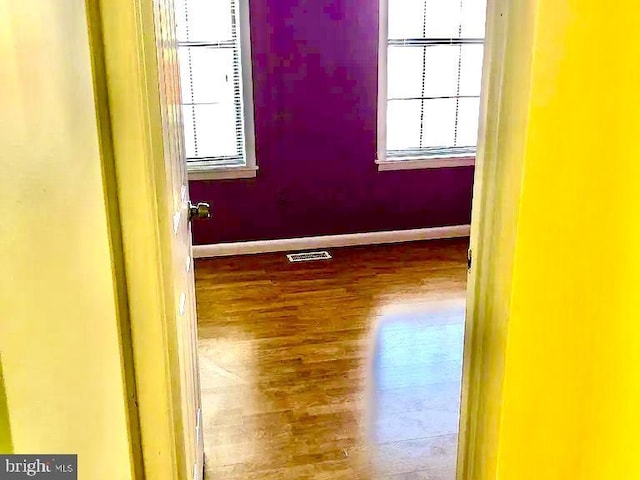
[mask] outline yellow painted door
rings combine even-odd
[[[182,431],[184,435],[185,455],[187,470],[193,466],[193,472],[187,471],[188,478],[201,479],[203,470],[203,442],[200,388],[197,349],[197,320],[196,316],[190,217],[189,212],[190,204],[181,115],[180,88],[173,4],[173,0],[156,0],[154,4],[154,17],[158,63],[158,77],[163,135],[166,183],[168,191],[166,207],[172,218],[171,253],[171,272],[173,281],[176,316],[175,321],[180,373]]]
[[[181,120],[180,87],[173,0],[100,0],[99,4],[91,2],[90,30],[103,145],[112,146],[112,151],[105,147],[105,157],[113,157],[124,262],[133,354],[130,361],[135,377],[140,436],[145,479],[201,480],[203,469],[203,440],[200,409],[200,392],[197,355],[197,333],[189,211],[190,206]]]

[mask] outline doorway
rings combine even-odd
[[[455,474],[462,353],[467,247],[465,240],[447,240],[428,243],[332,250],[334,257],[330,263],[288,265],[281,254],[261,257],[203,260],[199,263],[212,266],[198,274],[201,309],[211,305],[213,314],[204,312],[200,325],[200,390],[213,407],[203,407],[204,418],[190,416],[182,425],[195,426],[196,436],[204,434],[210,447],[206,464],[215,472],[233,476],[238,471],[245,475],[254,470],[276,474],[283,468],[316,469],[320,477],[332,464],[345,479],[357,475],[374,478],[398,478],[425,475],[453,478]],[[256,358],[269,365],[266,355],[275,352],[282,361],[272,363],[283,369],[281,377],[256,366]],[[347,312],[340,329],[337,320],[323,317],[317,306],[325,304],[335,316]],[[272,388],[270,398],[262,393],[284,381],[286,387],[287,375],[305,380],[290,388]],[[396,431],[396,417],[406,407],[406,430]],[[165,157],[181,150],[168,148],[155,132],[154,147],[163,146]],[[307,343],[319,349],[319,359],[305,358]],[[275,458],[259,457],[269,439],[276,442],[270,452]],[[153,433],[144,417],[141,424],[143,442]],[[135,346],[149,341],[134,331],[134,351],[146,356]],[[259,333],[261,328],[276,333],[273,337],[250,334],[249,327]],[[175,203],[183,205],[188,198],[184,188]],[[131,136],[124,125],[119,125],[120,139]],[[331,382],[337,382],[335,400],[330,396]],[[174,66],[177,59],[169,51],[167,63]],[[411,394],[392,397],[402,389],[413,390]],[[273,420],[278,429],[265,430],[265,425]],[[307,426],[312,419],[323,436]],[[184,467],[190,468],[190,458],[181,458]],[[175,390],[175,385],[166,385],[165,395]],[[261,303],[275,301],[276,307],[263,307]],[[236,391],[245,393],[240,406]],[[276,319],[283,307],[285,321]],[[158,151],[140,154],[152,158]],[[398,267],[386,273],[386,264]],[[136,194],[140,201],[153,197]],[[402,459],[390,466],[389,458]],[[310,389],[305,405],[304,388]],[[255,303],[250,308],[244,294]],[[302,336],[290,325],[301,327]],[[266,321],[261,321],[263,310],[267,311]],[[345,321],[354,320],[354,326],[344,325]],[[150,385],[137,385],[148,392]],[[434,394],[435,385],[445,386]],[[426,411],[429,421],[420,421]],[[140,114],[149,114],[142,105]],[[256,280],[256,271],[265,276]],[[156,193],[163,193],[159,182]],[[123,93],[132,93],[122,85]],[[129,190],[135,190],[129,178]],[[111,28],[118,26],[114,17]]]
[[[206,2],[180,0],[176,17],[183,72],[182,79],[186,150],[194,199],[212,201],[214,221],[193,227],[198,248],[218,252],[229,243],[256,243],[338,233],[406,229],[417,217],[419,226],[468,226],[479,101],[484,25],[484,2],[443,2],[442,24],[433,20],[435,2],[372,2],[363,8],[359,5],[286,2],[271,6],[264,2],[219,2],[217,16]],[[365,248],[355,249],[365,257],[348,259],[346,250],[336,250],[329,262],[289,265],[283,254],[197,261],[200,352],[204,433],[208,448],[208,468],[212,477],[294,475],[334,465],[336,474],[375,478],[393,475],[440,475],[454,479],[462,360],[464,303],[451,307],[445,290],[443,303],[436,302],[430,283],[442,278],[428,250],[414,259],[407,244],[407,257],[395,257],[394,247],[370,247],[379,257],[368,267]],[[333,405],[322,387],[345,378],[358,383],[342,393],[343,406]],[[457,273],[466,279],[467,246],[455,250]],[[398,281],[404,297],[392,302],[383,280]],[[410,399],[378,400],[377,392],[404,390]],[[305,413],[305,400],[318,412],[334,408],[335,429],[328,425],[332,417]],[[402,276],[422,262],[428,267],[415,273],[420,280],[403,286]],[[301,358],[294,353],[306,345],[306,335],[317,336],[327,327],[327,338],[318,337]],[[389,417],[407,407],[406,432]],[[220,142],[220,123],[236,125],[236,143],[231,132]],[[338,48],[329,39],[334,36],[365,47]],[[390,465],[385,450],[408,460],[406,465]],[[341,308],[362,301],[362,311],[343,315]],[[398,15],[385,36],[386,12]],[[357,121],[345,121],[345,108],[354,108]],[[418,17],[421,28],[416,41],[415,23],[397,21]],[[246,55],[246,28],[250,29],[252,55]],[[442,122],[428,120],[434,110],[442,113]],[[418,122],[401,121],[422,110],[429,112],[416,116]],[[228,87],[226,92],[206,89],[213,84]],[[374,293],[358,287],[370,279]],[[214,18],[220,34],[212,29],[206,18]],[[308,399],[296,397],[296,388],[308,393]],[[423,161],[403,159],[411,155],[424,155]],[[340,94],[326,95],[337,82]],[[287,273],[302,284],[290,286]],[[344,335],[347,348],[332,337]],[[302,422],[317,423],[320,434]],[[254,112],[247,128],[245,111]],[[463,303],[464,285],[455,298]],[[254,74],[254,83],[247,82],[247,70]],[[405,67],[407,75],[397,74],[398,65]],[[245,94],[250,85],[256,101]],[[451,158],[429,158],[434,152]],[[294,299],[283,304],[278,295]],[[353,269],[353,279],[341,274]],[[322,351],[335,350],[333,359]],[[447,71],[440,79],[432,72]]]

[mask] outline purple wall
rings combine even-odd
[[[378,0],[250,0],[256,135],[256,153],[259,170],[256,179],[196,181],[189,184],[193,201],[211,201],[213,208],[213,221],[193,223],[196,244],[417,228],[469,223],[473,175],[473,167],[378,172],[375,163],[376,152],[377,30]]]

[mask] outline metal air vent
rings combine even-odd
[[[304,252],[291,254],[287,254],[287,258],[288,258],[290,262],[298,262],[311,261],[331,259],[332,258],[328,251],[319,251],[315,252]]]

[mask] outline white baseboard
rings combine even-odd
[[[306,250],[324,248],[395,243],[422,240],[452,238],[469,236],[470,230],[470,225],[458,225],[452,226],[425,228],[406,230],[372,232],[351,234],[333,235],[284,239],[198,245],[193,246],[193,258],[199,258],[287,251]]]

